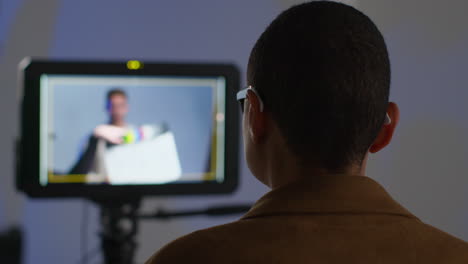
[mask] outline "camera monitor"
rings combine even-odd
[[[23,88],[21,122],[21,136],[18,147],[17,187],[32,197],[132,197],[159,195],[225,193],[232,192],[237,185],[238,171],[238,110],[235,99],[235,93],[238,88],[239,74],[234,65],[224,64],[189,64],[145,63],[138,61],[112,62],[98,62],[44,61],[25,59],[20,65]]]

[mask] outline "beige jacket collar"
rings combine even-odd
[[[396,215],[418,219],[399,204],[387,193],[383,187],[369,177],[349,175],[327,175],[313,176],[312,176],[294,182],[278,188],[269,192],[257,201],[242,219],[276,215],[295,214],[385,214]]]

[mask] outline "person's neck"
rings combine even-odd
[[[299,180],[304,177],[311,177],[323,175],[334,175],[339,174],[344,176],[349,175],[365,176],[366,162],[365,162],[360,166],[351,166],[337,170],[331,170],[325,169],[319,166],[314,166],[314,163],[299,162],[296,156],[283,148],[282,150],[271,151],[268,157],[266,174],[266,184],[274,189],[292,182]]]
[[[111,120],[109,123],[112,125],[119,127],[125,127],[127,126],[125,121],[123,120]]]
[[[334,170],[332,171],[324,168],[317,162],[301,162],[299,158],[292,152],[274,122],[271,122],[269,129],[270,132],[263,145],[260,149],[262,160],[257,160],[259,167],[255,170],[262,174],[257,176],[263,183],[274,189],[305,177],[311,177],[323,175],[339,174],[344,176],[347,175],[352,175],[365,176],[366,172],[367,162],[369,153],[366,154],[361,164],[347,167],[339,170]]]

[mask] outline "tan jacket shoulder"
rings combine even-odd
[[[404,263],[433,263],[464,264],[468,263],[468,243],[424,223],[392,199],[378,183],[366,177],[350,176],[328,177],[298,182],[270,192],[260,199],[245,216],[235,222],[195,232],[174,241],[157,252],[147,263],[151,264],[190,263],[216,264],[221,263],[253,263],[258,264],[269,263],[319,263],[336,264],[346,263],[350,264],[373,263],[385,264]]]

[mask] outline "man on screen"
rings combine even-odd
[[[102,164],[101,155],[106,148],[123,143],[124,136],[130,127],[125,120],[129,110],[128,99],[127,93],[120,89],[113,89],[108,92],[106,98],[106,110],[109,119],[107,124],[98,125],[94,130],[88,141],[86,146],[79,159],[70,171],[70,174],[86,174],[93,172],[100,175],[104,173],[104,169]]]
[[[352,7],[335,2],[314,1],[293,7],[279,15],[267,28],[257,41],[250,55],[247,73],[248,88],[240,91],[237,98],[242,103],[244,149],[248,166],[253,175],[272,190],[261,198],[239,221],[193,233],[178,239],[161,249],[147,263],[151,264],[192,263],[216,264],[221,263],[275,263],[352,264],[373,263],[387,264],[404,263],[468,263],[468,243],[424,223],[391,198],[381,185],[365,175],[369,156],[385,148],[390,142],[399,120],[398,106],[389,100],[390,78],[390,63],[384,38],[375,25],[367,16]]]
[[[126,118],[129,111],[128,95],[122,89],[114,88],[107,92],[105,108],[108,115],[108,122],[97,126],[89,138],[86,146],[82,152],[79,159],[70,171],[70,174],[92,174],[89,178],[96,178],[96,180],[107,180],[102,176],[106,174],[104,166],[103,157],[105,150],[111,147],[123,144],[135,143],[139,141],[151,139],[167,131],[167,127],[165,124],[155,125],[143,125],[139,127],[135,127],[127,122]]]
[[[128,96],[122,89],[111,89],[106,96],[106,111],[108,115],[108,123],[96,126],[88,140],[87,145],[76,163],[71,170],[69,174],[86,174],[86,182],[120,184],[128,184],[161,183],[176,180],[181,175],[174,139],[172,134],[165,123],[157,124],[144,124],[140,126],[129,125],[126,118],[129,111]],[[161,151],[165,151],[164,155],[166,161],[164,165],[158,164],[158,160],[157,155],[161,155]],[[137,146],[132,143],[142,143]]]

